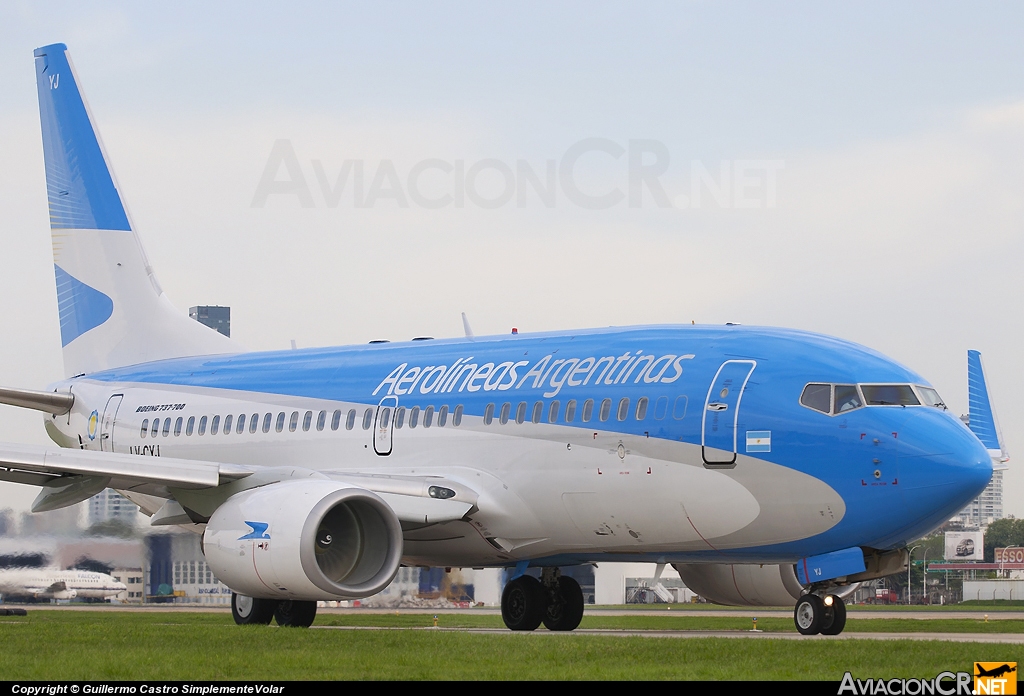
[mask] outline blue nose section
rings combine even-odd
[[[954,515],[984,490],[992,476],[992,461],[986,449],[972,432],[949,412],[931,408],[914,408],[901,426],[898,436],[898,451],[901,489],[908,526],[905,531],[906,541],[912,540],[928,533]]]

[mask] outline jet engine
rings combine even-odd
[[[376,493],[344,483],[318,479],[280,482],[241,492],[230,497],[214,512],[204,533],[203,544],[207,562],[218,579],[239,594],[268,599],[325,600],[362,598],[383,590],[397,574],[403,549],[403,538],[399,520],[392,509]]]
[[[718,564],[673,564],[687,587],[702,597],[716,604],[736,606],[794,606],[804,590],[797,579],[794,565]]]

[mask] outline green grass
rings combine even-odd
[[[678,639],[597,636],[582,634],[474,634],[427,630],[308,630],[234,626],[228,614],[180,612],[79,612],[31,610],[27,617],[0,617],[0,672],[6,680],[227,679],[251,680],[316,679],[802,679],[839,680],[848,669],[857,677],[931,677],[944,670],[969,671],[974,660],[1019,660],[1020,645],[898,641],[749,640],[722,638]],[[350,625],[421,626],[433,623],[430,614],[380,615],[321,615],[317,625]],[[691,627],[682,620],[734,619],[725,617],[649,617],[587,617],[585,626],[636,628],[623,620],[656,619],[658,628]],[[499,616],[439,614],[440,626],[501,624]]]

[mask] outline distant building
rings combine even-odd
[[[139,509],[136,505],[112,489],[108,488],[88,500],[88,525],[92,526],[98,523],[116,520],[133,527],[136,523]]]
[[[144,574],[142,568],[116,568],[109,573],[114,579],[125,584],[127,588],[127,590],[116,595],[115,599],[124,603],[142,603],[144,600]]]
[[[230,338],[230,307],[216,306],[196,306],[189,309],[189,317],[211,328]]]
[[[1003,471],[994,471],[991,480],[982,493],[955,516],[950,520],[959,522],[966,528],[977,528],[986,527],[995,521],[1003,518]]]
[[[1003,508],[1003,471],[994,471],[989,483],[979,496],[953,517],[950,521],[961,523],[965,528],[979,528],[986,527],[993,522],[1004,517]],[[970,417],[962,414],[961,420],[970,427]]]

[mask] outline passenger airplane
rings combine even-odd
[[[232,589],[236,622],[309,626],[319,600],[363,598],[387,587],[401,565],[514,568],[501,600],[504,622],[513,630],[576,629],[584,610],[580,586],[558,569],[577,564],[624,561],[672,564],[693,590],[721,604],[793,604],[799,632],[839,634],[847,616],[839,587],[906,570],[906,544],[940,525],[984,489],[994,469],[985,445],[947,409],[924,378],[878,353],[847,341],[793,330],[737,326],[655,326],[464,338],[254,353],[175,311],[157,282],[117,188],[64,44],[36,49],[35,59],[66,379],[42,391],[4,389],[1,402],[44,411],[46,433],[64,449],[0,445],[0,479],[43,486],[32,508],[45,511],[79,502],[109,486],[123,492],[159,525],[189,525],[202,534],[204,553],[217,578]]]
[[[77,597],[103,599],[114,596],[127,590],[126,585],[103,573],[80,570],[64,570],[53,568],[18,568],[0,570],[0,593],[5,601],[12,597],[26,597],[36,599],[73,599]]]

